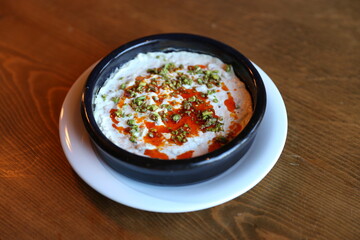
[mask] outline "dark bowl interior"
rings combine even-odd
[[[153,184],[164,185],[183,185],[203,181],[220,174],[240,160],[252,144],[266,107],[266,94],[264,85],[258,72],[249,60],[236,50],[218,41],[197,35],[176,33],[174,34],[163,34],[146,37],[133,41],[122,46],[113,51],[101,60],[94,68],[86,81],[81,100],[81,112],[84,124],[99,156],[111,167],[120,173],[133,179]],[[145,157],[136,155],[118,147],[105,137],[99,128],[93,116],[94,105],[93,100],[101,87],[115,69],[136,57],[138,53],[157,52],[172,52],[175,51],[186,51],[206,54],[219,58],[225,63],[232,65],[236,75],[245,83],[252,97],[254,112],[250,120],[241,133],[230,142],[219,149],[201,156],[178,160],[165,160]]]

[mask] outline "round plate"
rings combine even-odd
[[[283,100],[278,90],[267,74],[254,64],[261,76],[265,84],[267,95],[267,106],[265,114],[253,144],[241,161],[222,174],[206,182],[185,186],[168,187],[151,185],[135,181],[119,174],[107,166],[96,154],[93,149],[88,135],[83,125],[80,113],[80,98],[83,86],[94,65],[85,71],[72,86],[65,99],[61,110],[59,128],[61,143],[66,156],[74,170],[84,181],[101,194],[117,202],[135,208],[155,212],[163,212],[170,213],[194,211],[209,208],[221,204],[237,197],[250,189],[263,179],[276,163],[284,147],[287,133],[287,114]]]

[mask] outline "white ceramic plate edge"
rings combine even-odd
[[[242,161],[223,174],[206,182],[182,187],[160,187],[136,182],[120,175],[104,165],[94,153],[81,121],[80,114],[80,94],[84,82],[93,67],[86,70],[73,85],[66,97],[61,111],[59,128],[61,143],[67,158],[75,171],[84,181],[97,191],[110,199],[128,206],[144,210],[158,212],[185,212],[199,210],[215,206],[221,204],[239,196],[253,187],[265,177],[275,164],[280,156],[285,143],[287,131],[287,119],[285,105],[277,88],[265,72],[255,65],[264,81],[268,95],[268,104],[264,119],[260,127],[263,131],[256,138],[254,144]],[[266,130],[266,125],[276,126],[276,134]],[[256,141],[258,145],[266,146],[260,151],[254,150]],[[256,165],[264,167],[256,171]],[[242,173],[242,178],[233,176]],[[270,107],[275,103],[277,108]],[[241,185],[235,189],[233,185]],[[273,141],[267,141],[269,137]],[[245,179],[245,183],[239,183]]]

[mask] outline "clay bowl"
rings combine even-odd
[[[182,185],[191,184],[207,180],[219,175],[241,160],[252,144],[264,114],[266,106],[266,94],[263,82],[255,67],[246,57],[230,46],[215,40],[197,35],[175,33],[148,36],[125,44],[116,49],[106,56],[94,67],[85,84],[82,95],[81,104],[81,112],[84,125],[99,156],[104,162],[119,173],[135,180],[151,184],[162,185]],[[98,91],[113,71],[134,58],[140,53],[155,52],[171,52],[173,51],[187,51],[206,54],[219,58],[224,62],[232,65],[235,73],[245,84],[252,97],[253,105],[253,114],[249,122],[238,136],[228,143],[220,148],[204,155],[187,159],[175,160],[166,160],[139,156],[117,146],[109,140],[105,136],[99,128],[94,118],[93,111],[94,106],[93,101]]]

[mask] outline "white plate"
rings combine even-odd
[[[149,211],[170,213],[195,211],[212,207],[236,198],[253,187],[263,179],[276,163],[283,149],[287,133],[287,117],[285,105],[278,90],[266,73],[256,66],[265,84],[267,95],[267,108],[262,122],[258,129],[258,133],[252,146],[242,160],[227,171],[217,177],[205,182],[182,187],[166,187],[149,185],[132,180],[117,173],[102,162],[95,153],[92,147],[87,133],[83,125],[80,112],[80,96],[85,81],[93,66],[91,66],[78,78],[69,91],[65,99],[61,110],[59,127],[61,143],[66,156],[76,173],[88,184],[94,189],[103,195],[119,203],[135,208]]]

